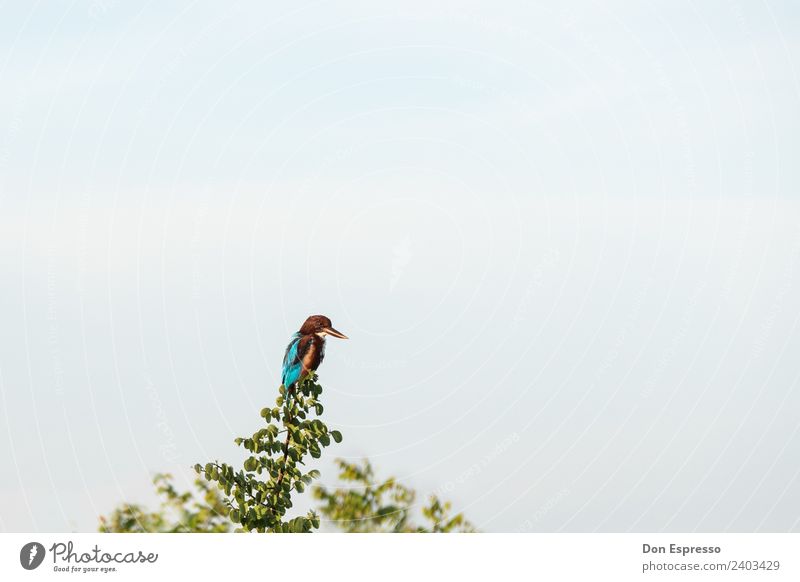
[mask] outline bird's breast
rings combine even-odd
[[[309,371],[313,371],[317,369],[324,358],[324,351],[325,339],[313,335],[307,350],[303,357],[302,363],[304,368]]]

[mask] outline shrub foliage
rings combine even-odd
[[[238,468],[228,463],[216,461],[195,465],[197,496],[191,492],[180,493],[174,488],[170,474],[158,474],[154,481],[157,492],[162,497],[161,508],[151,512],[138,505],[122,504],[107,517],[100,517],[99,530],[109,532],[269,532],[292,533],[310,532],[320,527],[320,515],[314,510],[291,518],[286,515],[293,506],[293,497],[304,492],[321,475],[317,469],[306,469],[306,461],[320,457],[323,449],[342,440],[341,432],[331,429],[319,418],[324,410],[320,398],[323,390],[314,373],[290,390],[280,387],[275,407],[260,410],[264,425],[249,437],[236,438],[235,443],[250,453]],[[349,532],[474,532],[472,525],[460,514],[450,517],[450,504],[432,495],[420,511],[425,525],[416,525],[412,517],[416,493],[393,478],[378,482],[369,461],[357,464],[338,459],[341,488],[314,487],[313,494],[319,502],[319,512],[338,529]]]

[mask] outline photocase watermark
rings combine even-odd
[[[395,360],[380,360],[374,361],[358,360],[348,356],[346,356],[341,359],[345,364],[351,368],[361,370],[370,370],[375,371],[396,369],[408,366],[408,360],[399,359]]]
[[[155,387],[150,378],[146,376],[145,379],[147,392],[152,404],[156,418],[156,429],[164,436],[164,441],[159,445],[159,449],[163,458],[167,461],[175,461],[179,456],[174,432],[169,424],[168,419],[159,395]]]
[[[603,50],[601,44],[594,35],[589,32],[594,29],[591,15],[571,5],[566,5],[561,13],[560,18],[563,28],[567,32],[593,55],[605,63],[610,69],[619,74],[625,73],[625,69],[620,60],[615,55],[615,51],[611,51]]]
[[[570,491],[567,487],[559,491],[554,495],[547,499],[545,503],[536,510],[531,518],[522,523],[517,530],[519,532],[525,532],[529,531],[547,515],[559,502],[570,494]]]
[[[30,542],[21,547],[20,554],[20,565],[27,570],[33,570],[41,566],[49,552],[52,559],[52,568],[54,572],[88,573],[106,573],[118,571],[117,565],[124,564],[153,564],[158,560],[159,554],[140,550],[109,552],[103,551],[97,543],[87,551],[76,550],[75,544],[71,540],[66,542],[55,542],[48,550],[40,542]]]
[[[751,148],[744,152],[744,159],[741,165],[743,175],[739,183],[745,203],[742,215],[736,233],[736,241],[733,247],[733,256],[724,279],[722,294],[722,298],[729,301],[733,298],[739,286],[739,280],[748,271],[744,267],[744,259],[748,249],[752,243],[753,229],[753,217],[755,209],[754,190],[754,172],[753,168],[755,153]]]
[[[76,572],[85,573],[98,572],[105,573],[117,571],[116,564],[152,564],[158,560],[159,554],[150,552],[146,553],[140,550],[125,552],[105,552],[96,544],[87,551],[76,551],[74,544],[71,540],[67,542],[56,542],[47,550],[40,542],[30,542],[23,545],[20,551],[20,565],[27,570],[33,570],[42,565],[48,553],[52,556],[53,572]]]
[[[391,271],[389,285],[389,292],[393,291],[412,259],[413,255],[413,243],[410,235],[407,235],[395,243],[392,248],[392,254]]]
[[[48,324],[47,335],[47,341],[53,366],[54,393],[58,396],[64,395],[64,366],[58,331],[57,287],[56,270],[57,261],[55,247],[51,245],[48,251],[46,283],[47,301],[46,315]]]
[[[46,554],[44,546],[37,542],[29,542],[22,547],[20,551],[20,563],[23,568],[27,570],[33,570],[40,566],[44,559]]]
[[[0,178],[2,178],[5,170],[9,163],[14,147],[17,138],[21,132],[23,122],[24,114],[28,106],[29,91],[26,85],[18,88],[14,104],[10,112],[6,112],[8,122],[7,126],[8,130],[0,144]]]
[[[688,335],[696,316],[696,311],[700,298],[703,294],[707,284],[705,281],[701,281],[689,298],[682,316],[679,321],[678,328],[667,347],[661,354],[649,377],[644,384],[641,394],[642,399],[647,399],[652,395],[659,380],[675,357],[678,350],[683,344]]]
[[[654,276],[649,276],[644,282],[631,303],[631,307],[626,316],[620,329],[601,363],[595,376],[596,381],[600,380],[613,366],[617,361],[625,344],[629,341],[636,326],[639,322],[640,315],[646,299],[654,282]]]
[[[118,4],[119,0],[93,0],[87,11],[88,16],[93,20],[97,21],[99,20]]]
[[[201,302],[201,290],[203,287],[203,275],[207,272],[202,266],[204,254],[201,244],[204,233],[206,220],[209,214],[209,208],[208,204],[204,203],[196,208],[192,223],[192,232],[190,240],[191,254],[191,297],[195,306],[195,313],[198,314],[197,307]]]
[[[479,461],[475,463],[459,474],[456,478],[445,483],[436,490],[435,495],[440,496],[451,492],[458,486],[474,478],[488,468],[491,463],[499,456],[508,450],[514,444],[519,441],[519,434],[515,432],[508,435],[504,438],[496,443],[495,447]]]
[[[782,311],[786,308],[785,303],[786,298],[794,286],[796,265],[800,264],[800,240],[793,247],[790,258],[785,267],[783,275],[783,281],[780,286],[776,288],[775,296],[771,306],[766,316],[763,320],[759,331],[755,336],[753,344],[752,355],[753,360],[759,359],[767,349],[769,338],[777,321]]]
[[[694,195],[697,190],[696,169],[695,156],[688,112],[690,108],[685,101],[681,100],[673,82],[663,64],[648,52],[644,52],[643,57],[647,60],[650,70],[654,73],[656,86],[663,90],[666,103],[673,111],[672,120],[673,127],[679,132],[679,136],[684,164],[686,187],[689,194]]]
[[[518,323],[526,320],[527,318],[537,290],[543,287],[545,282],[547,273],[560,262],[560,251],[556,248],[551,248],[546,250],[543,255],[535,266],[532,272],[530,281],[527,286],[523,297],[514,315],[514,322]]]

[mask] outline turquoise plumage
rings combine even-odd
[[[298,348],[302,335],[298,332],[292,335],[289,345],[288,344],[283,361],[282,376],[282,384],[287,387],[292,386],[300,378],[302,371],[302,362],[298,352]]]
[[[306,375],[315,371],[322,362],[325,355],[325,338],[329,336],[347,340],[347,336],[333,328],[330,319],[321,315],[313,315],[308,317],[298,332],[292,335],[284,356],[282,368],[282,383],[288,390]]]

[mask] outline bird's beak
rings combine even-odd
[[[344,339],[350,339],[345,335],[331,327],[326,327],[322,330],[327,333],[327,334],[337,338]]]

